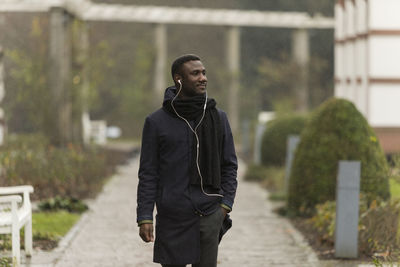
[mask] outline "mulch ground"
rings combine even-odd
[[[33,243],[33,247],[36,248],[38,248],[42,250],[51,250],[57,247],[58,243],[57,241],[51,240],[35,240]]]
[[[313,227],[303,218],[295,218],[290,220],[294,227],[299,231],[300,231],[308,243],[315,251],[319,259],[326,260],[331,259],[335,259],[334,255],[335,251],[334,250],[334,243],[327,240],[323,240],[314,227]]]
[[[34,240],[33,243],[33,248],[44,250],[51,250],[58,246],[58,241],[52,240],[42,239],[40,240]],[[11,241],[2,239],[1,241],[0,239],[0,251],[7,251],[11,250]],[[24,242],[25,241],[21,240],[22,249],[24,249],[23,246]]]

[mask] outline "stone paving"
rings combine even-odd
[[[84,214],[78,223],[60,243],[58,248],[51,252],[36,251],[31,259],[23,259],[25,266],[40,267],[89,267],[128,266],[132,267],[149,266],[160,266],[152,262],[152,244],[144,244],[138,235],[138,229],[136,225],[135,218],[138,159],[136,157],[127,165],[120,167],[117,174],[106,184],[103,191],[94,202],[90,204],[90,210]],[[246,182],[241,179],[245,170],[245,164],[239,163],[239,185],[234,209],[231,214],[233,221],[233,228],[229,231],[221,242],[219,254],[218,266],[225,267],[297,266],[322,266],[326,267],[335,266],[362,266],[356,262],[330,261],[320,262],[313,251],[304,241],[301,235],[287,220],[278,216],[272,212],[273,204],[267,200],[268,193],[257,184]]]

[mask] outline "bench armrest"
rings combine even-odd
[[[9,195],[23,193],[27,192],[28,193],[32,193],[34,190],[32,186],[28,185],[24,185],[22,186],[18,186],[4,187],[0,187],[0,195]]]
[[[23,206],[26,208],[30,209],[31,207],[30,196],[28,195],[34,191],[34,190],[32,186],[28,185],[24,185],[22,186],[2,187],[0,187],[0,196],[3,195],[8,195],[23,194]]]

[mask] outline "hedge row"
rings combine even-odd
[[[84,148],[79,145],[70,144],[66,147],[58,147],[50,146],[46,139],[40,136],[20,136],[13,138],[4,146],[0,149],[0,186],[8,186],[28,184],[32,185],[35,191],[31,198],[36,199],[45,199],[58,196],[61,197],[72,197],[80,199],[92,197],[96,195],[102,188],[104,181],[112,172],[115,165],[122,162],[114,162],[116,156],[114,151],[109,157],[110,152],[96,147],[88,148]]]
[[[262,142],[261,155],[261,161],[264,166],[282,166],[285,162],[287,142],[287,137],[290,135],[299,135],[303,129],[305,125],[306,121],[306,116],[292,115],[278,118],[271,121],[267,123],[266,131],[263,136]]]

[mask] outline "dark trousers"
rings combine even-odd
[[[200,219],[200,247],[201,251],[200,256],[200,262],[198,263],[192,264],[192,267],[217,267],[217,261],[219,238],[219,234],[224,218],[224,214],[220,208],[218,208],[217,211],[210,215],[206,216],[202,216]],[[164,267],[184,267],[187,265],[161,265]]]

